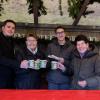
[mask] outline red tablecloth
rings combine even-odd
[[[0,100],[99,100],[100,98],[100,91],[94,90],[92,91],[88,90],[90,91],[78,90],[58,90],[60,91],[52,90],[0,90]]]

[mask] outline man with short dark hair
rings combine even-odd
[[[70,87],[70,76],[68,74],[64,74],[63,72],[64,70],[68,70],[70,61],[71,61],[71,55],[73,48],[72,44],[71,43],[68,38],[65,37],[65,31],[63,27],[62,26],[58,26],[55,30],[55,34],[56,38],[52,40],[52,43],[48,45],[48,53],[47,51],[48,57],[53,57],[53,58],[50,63],[51,63],[51,67],[48,73],[47,77],[48,85],[48,89],[52,89],[61,90],[69,89]],[[55,61],[57,65],[57,68],[55,69],[53,68],[52,70],[52,62],[54,62]]]
[[[38,40],[36,35],[35,34],[31,34],[31,33],[27,35],[26,38],[25,45],[24,45],[20,47],[18,47],[18,48],[15,53],[16,53],[16,57],[18,61],[22,62],[24,61],[26,62],[26,66],[25,67],[23,66],[17,70],[16,79],[16,83],[15,81],[16,87],[16,89],[40,89],[41,84],[42,86],[41,81],[41,76],[40,71],[41,73],[40,66],[40,62],[39,64],[40,60],[41,60],[45,59],[45,55],[41,49],[38,43]],[[30,65],[30,60],[31,62],[31,68]]]
[[[16,23],[12,20],[8,20],[4,21],[4,22],[2,26],[2,30],[0,34],[0,89],[8,89],[15,88],[14,85],[15,76],[17,68],[21,66],[26,66],[26,62],[24,61],[20,63],[21,62],[16,61],[14,51],[15,51],[14,49],[15,45],[14,40],[12,36],[14,35],[15,31]]]
[[[8,20],[4,21],[4,22],[2,26],[2,32],[0,34],[0,88],[13,88],[14,86],[14,74],[15,76],[14,71],[14,67],[12,67],[12,63],[13,65],[12,61],[14,58],[14,44],[12,36],[14,35],[16,25],[14,21],[12,20]]]
[[[78,35],[75,39],[76,50],[75,48],[74,53],[74,59],[72,60],[71,67],[72,68],[74,73],[73,78],[72,85],[72,89],[86,89],[88,90],[93,89],[100,89],[100,57],[93,46],[93,49],[92,47],[90,48],[89,46],[89,42],[88,38],[84,35]]]

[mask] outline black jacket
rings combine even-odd
[[[15,51],[16,59],[20,62],[23,60],[34,60],[41,59],[45,59],[45,55],[42,51],[41,48],[38,47],[37,53],[36,54],[32,54],[32,52],[31,52],[27,49],[26,45],[22,45],[20,46],[21,47],[17,46]],[[19,68],[17,71],[17,73],[22,74],[29,73],[30,71],[39,72],[33,69],[29,69],[31,68],[25,69]]]
[[[16,61],[14,52],[15,50],[14,51],[15,42],[13,38],[11,37],[5,37],[2,33],[1,31],[0,36],[0,67],[5,66],[6,66],[6,69],[8,67],[14,69],[14,70],[18,67],[20,63]]]
[[[15,74],[16,70],[19,66],[20,63],[16,61],[14,53],[14,45],[13,38],[9,37],[5,37],[1,31],[0,36],[0,88],[12,88],[14,84]]]
[[[71,57],[72,52],[74,47],[68,39],[66,37],[66,43],[65,44],[61,46],[61,44],[60,46],[56,37],[54,40],[53,38],[52,44],[51,42],[48,46],[47,55],[53,55],[64,58],[65,62],[64,61],[64,65],[66,68],[67,70],[69,67],[69,65],[72,58]],[[69,83],[69,77],[66,73],[66,76],[61,70],[57,69],[58,70],[49,70],[48,74],[47,79],[49,82],[58,83],[58,84],[61,83],[59,84],[64,83]]]
[[[72,86],[73,89],[100,89],[100,63],[99,65],[100,61],[100,57],[96,51],[94,50],[96,49],[87,51],[83,57],[84,58],[81,58],[77,50],[74,51],[74,59],[72,60],[71,67],[72,68],[74,73],[73,77]],[[78,85],[78,81],[82,81],[80,80],[86,80],[87,82],[87,87],[83,88],[82,87]]]

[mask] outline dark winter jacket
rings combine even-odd
[[[13,38],[11,37],[5,37],[2,33],[1,31],[0,36],[0,65],[9,66],[9,67],[14,69],[14,68],[18,67],[20,63],[16,61],[15,56],[15,50],[14,49],[16,44]]]
[[[32,69],[30,68],[26,69],[22,68],[20,68],[17,70],[16,79],[16,88],[21,89],[19,88],[28,89],[26,88],[31,89],[36,89],[40,88],[41,81],[40,83],[41,77],[41,69],[39,70]],[[45,55],[44,54],[41,50],[42,49],[38,48],[36,54],[33,54],[26,46],[26,45],[23,46],[19,48],[18,46],[16,49],[16,56],[17,60],[21,62],[21,61],[26,60],[32,60],[43,59],[41,60],[45,59]]]
[[[14,54],[14,42],[12,38],[10,37],[5,37],[1,31],[0,36],[0,87],[2,88],[1,84],[3,83],[3,84],[7,82],[6,81],[12,80],[14,77],[15,72],[16,68],[20,67],[19,66],[19,62],[16,61]],[[7,88],[11,88],[9,86]],[[3,87],[6,88],[5,86]],[[4,83],[3,82],[4,80]]]
[[[74,59],[72,61],[71,66],[73,70],[74,73],[73,78],[72,85],[72,89],[100,89],[100,55],[99,57],[98,53],[95,52],[95,48],[94,50],[90,49],[92,50],[88,50],[83,57],[84,58],[81,58],[77,50],[74,51]],[[78,81],[82,81],[80,80],[86,80],[87,84],[88,85],[84,88],[82,88],[82,87],[78,85]]]
[[[32,60],[43,59],[41,60],[45,59],[45,55],[42,51],[41,48],[38,47],[37,53],[35,54],[34,54],[30,51],[27,49],[26,45],[22,45],[21,47],[16,47],[15,53],[16,55],[16,59],[20,62],[23,60]],[[33,69],[30,69],[30,68],[26,70],[26,69],[19,68],[17,72],[17,73],[21,74],[30,73],[28,72],[32,71],[39,72]]]
[[[73,49],[73,45],[71,43],[68,39],[66,39],[66,43],[63,45],[59,45],[58,40],[55,38],[52,42],[52,43],[48,45],[48,48],[47,55],[53,55],[64,58],[64,61],[65,59],[64,65],[66,68],[67,70],[69,68],[69,64],[71,60],[71,54]],[[59,69],[53,70],[50,69],[48,73],[47,78],[48,82],[59,83],[57,84],[61,83],[59,84],[65,83],[69,83],[69,76],[62,73],[63,72]]]

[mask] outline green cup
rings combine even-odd
[[[34,60],[29,60],[28,63],[29,67],[28,65],[28,68],[34,69]]]
[[[40,68],[46,68],[47,60],[40,60]]]
[[[39,68],[40,70],[40,62],[41,61],[38,60],[34,61],[34,69],[38,70]]]
[[[57,69],[58,63],[59,62],[53,61],[51,63],[51,69],[53,70]]]

